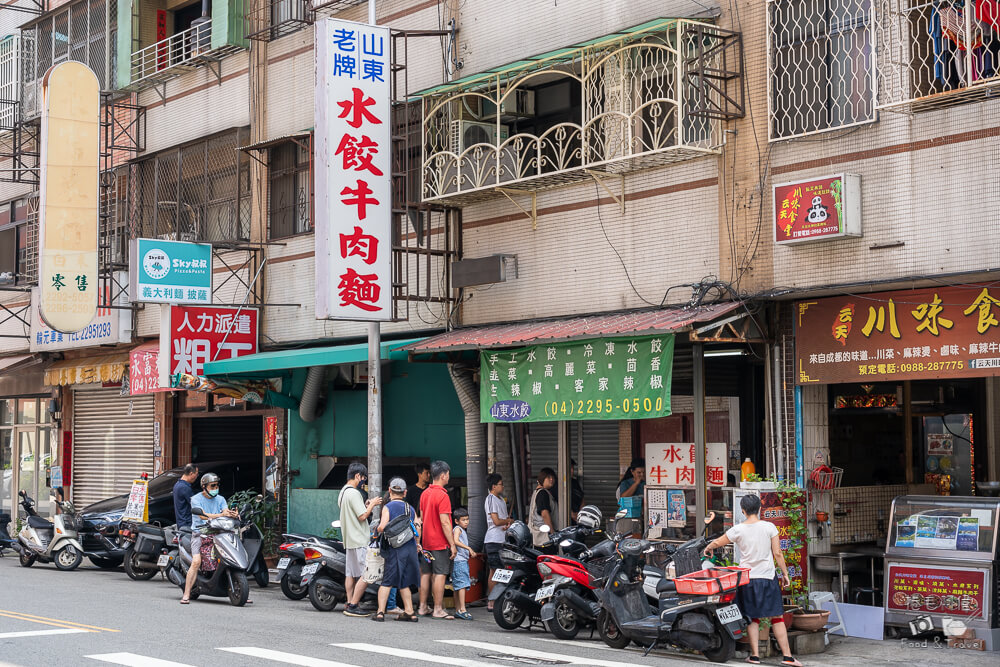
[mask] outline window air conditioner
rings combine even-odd
[[[515,90],[513,94],[507,96],[500,106],[500,116],[512,116],[527,117],[535,115],[535,90]],[[486,120],[496,117],[496,105],[489,101],[481,98],[477,98],[480,108],[479,118]]]
[[[507,126],[501,125],[498,134],[496,125],[492,123],[486,123],[463,120],[452,121],[451,128],[451,139],[450,144],[452,152],[459,153],[476,144],[485,144],[496,146],[508,138],[509,132]]]

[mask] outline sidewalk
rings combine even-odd
[[[830,644],[823,654],[797,656],[805,666],[816,665],[909,665],[929,666],[940,665],[970,667],[995,667],[999,662],[997,653],[948,648],[946,642],[940,638],[936,644],[933,638],[925,640],[906,639],[878,641],[848,637],[830,636]],[[780,657],[772,657],[761,661],[766,664],[780,664]],[[737,660],[743,654],[737,653]]]

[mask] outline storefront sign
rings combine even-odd
[[[57,332],[72,333],[84,331],[94,319],[98,304],[98,214],[100,131],[100,85],[93,71],[81,62],[69,61],[54,66],[45,73],[42,88],[43,107],[41,121],[38,247],[39,257],[38,275],[39,311],[46,325]]]
[[[573,420],[609,420],[650,418],[670,415],[670,393],[674,343],[673,334],[655,336],[599,339],[534,346],[512,350],[486,350],[481,353],[481,422],[527,422]]]
[[[796,380],[798,384],[867,383],[881,381],[1000,376],[1000,288],[984,285],[968,285],[834,297],[796,303]]]
[[[936,613],[974,618],[983,616],[986,597],[986,571],[934,566],[926,566],[889,563],[887,608],[891,610],[926,613]]]
[[[759,496],[761,501],[760,519],[771,522],[777,528],[780,547],[784,554],[790,578],[793,583],[793,590],[797,582],[801,582],[804,590],[808,590],[807,541],[804,537],[796,538],[792,531],[792,512],[799,512],[799,522],[802,526],[806,526],[805,511],[804,507],[797,510],[787,509],[782,505],[780,493],[775,492],[761,492]]]
[[[124,521],[135,521],[148,522],[148,481],[144,480],[134,480],[128,497],[127,504],[122,519]]]
[[[136,395],[161,391],[170,391],[170,387],[160,387],[159,380],[158,360],[159,356],[159,343],[141,345],[130,351],[129,360],[129,395]]]
[[[134,302],[210,304],[212,300],[212,245],[155,239],[136,239],[131,242],[130,255],[130,275],[131,298]]]
[[[316,233],[316,317],[320,319],[385,320],[392,319],[391,220],[392,198],[391,190],[390,95],[390,29],[328,18],[316,23],[315,139]]]
[[[695,487],[695,465],[696,445],[692,443],[647,443],[645,447],[646,457],[646,483],[651,486],[664,486]],[[727,447],[726,443],[706,443],[706,480],[709,486],[723,487],[726,482],[726,469],[725,464]]]
[[[264,419],[264,455],[265,477],[264,481],[265,497],[269,500],[278,500],[279,480],[277,460],[278,438],[278,422],[277,417],[269,416]]]
[[[38,289],[34,288],[31,297],[31,324],[29,344],[29,350],[33,352],[46,351],[55,351],[131,342],[131,317],[129,311],[116,308],[99,308],[93,320],[80,331],[69,333],[60,332],[46,325],[40,314]],[[104,286],[104,300],[109,300],[111,287]],[[126,275],[121,271],[120,276]],[[120,316],[124,311],[125,317]]]
[[[954,442],[952,434],[928,433],[926,437],[927,439],[927,455],[940,456],[952,456],[954,449]]]
[[[161,307],[160,347],[158,357],[159,387],[171,387],[170,376],[178,374],[202,375],[205,362],[242,356],[257,353],[258,329],[258,311],[253,309],[242,309],[225,307],[171,306]]]
[[[813,180],[775,185],[773,191],[775,236],[776,243],[785,244],[861,235],[861,204],[860,179],[858,175],[841,174]]]

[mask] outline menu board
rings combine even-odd
[[[887,600],[887,609],[914,612],[942,613],[954,616],[975,617],[981,616],[984,610],[986,571],[957,568],[888,563],[889,590]]]
[[[897,523],[895,545],[897,547],[948,550],[977,551],[979,539],[979,519],[975,517],[941,516],[913,515],[902,521]]]

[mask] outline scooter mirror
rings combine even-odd
[[[546,524],[542,524],[538,529],[540,531],[538,532],[547,533],[551,532],[551,528]]]
[[[263,495],[259,494],[255,497],[255,501],[259,503],[260,502],[263,500]]]
[[[716,514],[713,510],[709,515],[705,517],[704,522],[707,525],[713,522],[715,518]]]
[[[650,553],[651,553],[654,551],[654,547],[650,546],[643,552],[647,554]]]
[[[331,523],[332,528],[337,528],[337,529],[341,528],[341,522],[338,520],[336,520]]]
[[[572,545],[572,541],[568,539],[567,539],[560,542],[560,547],[564,548],[568,548]]]

